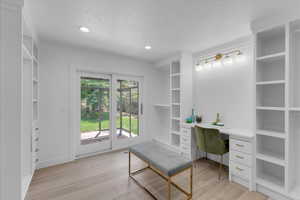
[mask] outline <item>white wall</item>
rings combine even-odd
[[[202,56],[213,55],[217,53],[223,53],[232,49],[241,49],[247,59],[243,62],[233,62],[233,64],[229,66],[222,66],[219,68],[205,69],[198,72],[194,70],[194,106],[198,112],[202,115],[204,121],[214,121],[216,117],[216,113],[221,113],[221,119],[227,127],[253,129],[254,109],[254,95],[253,80],[254,76],[253,71],[253,60],[252,56],[253,52],[252,42],[252,38],[248,37],[224,44],[199,53],[194,54],[194,60]]]
[[[72,131],[72,116],[74,112],[70,103],[73,97],[71,81],[72,73],[77,68],[105,72],[127,74],[144,76],[144,130],[149,139],[156,132],[157,126],[156,116],[153,105],[159,99],[160,81],[158,81],[160,77],[160,72],[151,65],[144,62],[135,60],[125,57],[94,50],[71,46],[58,43],[53,41],[41,40],[39,48],[40,56],[40,147],[40,154],[39,152],[40,162],[39,167],[43,167],[71,160],[73,159],[72,150],[73,147],[72,134],[77,134]]]
[[[20,0],[14,0],[6,1],[0,0],[0,100],[0,163],[0,200],[21,200],[21,115],[22,107],[21,103],[22,97],[22,85],[21,40],[22,36],[21,31],[22,15],[21,10],[24,2]]]

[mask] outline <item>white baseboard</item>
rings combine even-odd
[[[22,179],[22,200],[24,200],[26,196],[28,190],[33,176],[33,174],[31,174],[27,176]]]
[[[259,185],[257,185],[257,192],[260,192],[264,194],[269,197],[269,200],[293,200],[293,199],[286,196],[273,191],[269,189]]]
[[[48,167],[57,165],[62,164],[73,161],[76,159],[71,159],[70,156],[61,156],[63,157],[58,157],[53,159],[42,161],[40,161],[37,165],[37,169],[45,168]]]

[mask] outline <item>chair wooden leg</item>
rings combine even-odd
[[[221,175],[223,162],[223,155],[221,155],[221,158],[219,168],[219,181],[221,179]]]
[[[129,177],[131,174],[131,152],[129,151],[128,153],[129,157],[129,162],[128,169]]]
[[[193,167],[191,167],[190,172],[190,197],[192,197],[193,193]]]
[[[167,190],[168,196],[168,198],[166,199],[171,200],[171,179],[169,176],[168,181],[167,185],[168,185],[167,189],[168,191]]]

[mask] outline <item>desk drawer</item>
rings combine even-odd
[[[237,163],[232,161],[230,161],[230,169],[231,173],[242,178],[246,180],[249,180],[250,178],[250,174],[251,168],[248,167]]]
[[[187,145],[183,144],[182,143],[181,148],[182,151],[190,154],[191,152],[191,147]]]
[[[181,128],[181,133],[184,135],[191,135],[191,129],[187,128]]]
[[[238,151],[231,150],[229,154],[230,154],[230,160],[233,161],[234,161],[240,164],[246,165],[250,167],[252,166],[252,156],[248,154],[243,153]]]
[[[243,140],[230,139],[230,149],[233,150],[234,150],[245,153],[250,154],[252,153],[252,144],[250,142],[242,141]]]
[[[192,144],[191,143],[191,138],[189,137],[182,136],[181,139],[182,142],[188,145]]]

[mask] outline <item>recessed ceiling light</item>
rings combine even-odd
[[[146,45],[145,48],[147,50],[149,50],[153,48],[149,45]]]
[[[91,31],[86,27],[81,26],[80,29],[81,32],[88,33]]]

